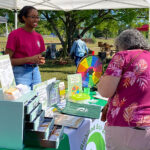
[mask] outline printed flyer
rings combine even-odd
[[[61,125],[73,128],[78,128],[82,123],[84,119],[81,117],[74,116],[62,114],[56,114],[55,117],[55,124],[57,125]]]
[[[49,97],[50,99],[49,92],[49,88],[52,83],[56,81],[56,78],[51,78],[53,79],[50,79],[46,81],[40,83],[33,86],[33,91],[34,89],[37,93],[40,99],[39,101],[42,105],[42,109],[45,110],[46,110],[46,109],[48,105]]]
[[[16,86],[16,85],[13,72],[11,62],[9,56],[10,55],[1,55],[0,58],[0,80],[3,92],[8,89]]]
[[[69,97],[75,94],[80,94],[78,93],[82,92],[82,79],[81,74],[72,74],[74,75],[69,75],[67,76],[68,80],[68,97]]]

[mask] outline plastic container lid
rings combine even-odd
[[[71,96],[71,99],[76,101],[89,100],[90,98],[91,97],[87,94],[83,93],[78,93],[80,94],[75,94]]]

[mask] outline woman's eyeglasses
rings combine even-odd
[[[38,16],[26,16],[32,19],[40,19],[40,17]]]

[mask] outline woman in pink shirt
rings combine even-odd
[[[150,53],[148,50],[148,44],[140,32],[134,29],[129,29],[124,31],[120,34],[116,40],[116,47],[118,48],[119,52],[114,55],[98,85],[98,90],[101,95],[109,98],[108,107],[107,118],[107,122],[105,126],[105,134],[106,144],[107,150],[150,150]]]
[[[45,58],[41,56],[41,53],[46,50],[45,49],[44,41],[41,35],[33,30],[36,28],[38,24],[39,19],[38,12],[34,7],[30,6],[26,6],[21,9],[19,14],[18,17],[20,22],[24,24],[24,26],[15,30],[14,30],[9,34],[7,43],[6,48],[6,54],[10,54],[11,62],[13,66],[13,70],[15,78],[16,84],[22,84],[30,86],[32,90],[34,84],[41,82],[41,78],[38,66],[45,63]]]

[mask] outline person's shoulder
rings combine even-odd
[[[135,55],[144,51],[145,50],[139,49],[133,49],[131,50],[127,50],[121,51],[121,54],[134,56]]]
[[[127,55],[133,52],[132,50],[124,50],[116,52],[116,55]]]
[[[83,39],[79,39],[80,42],[84,42],[84,40]]]
[[[21,32],[22,32],[22,28],[17,28],[19,29],[15,29],[10,32],[10,34],[16,35],[17,34]]]
[[[80,42],[80,39],[78,39],[74,41],[77,43]]]
[[[8,38],[18,38],[21,34],[22,36],[22,29],[20,28],[16,29],[15,29],[10,32],[8,36]]]
[[[127,55],[128,57],[128,52],[123,50],[124,51],[119,51],[114,54],[113,57],[115,59],[119,57],[119,58],[124,59]]]
[[[145,50],[139,49],[133,49],[131,50],[123,50],[116,53],[115,55],[119,55],[124,59],[130,59],[136,57],[134,56],[141,54],[139,53],[143,53],[141,52]]]
[[[74,45],[78,44],[78,40],[76,40],[73,42],[73,46]]]
[[[43,38],[41,34],[35,31],[34,30],[34,35],[39,36],[37,37]]]
[[[77,41],[76,39],[76,42],[82,44],[80,43],[85,43],[82,39],[78,39]]]
[[[41,36],[41,34],[36,31],[33,32],[33,33],[39,36]]]
[[[81,38],[82,43],[86,44],[86,42],[82,39]]]

